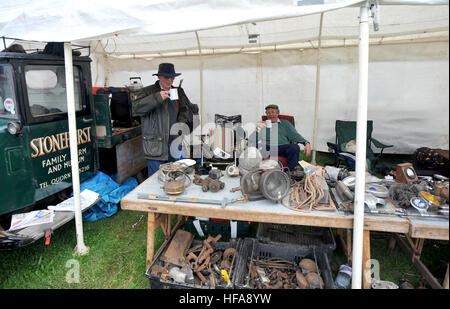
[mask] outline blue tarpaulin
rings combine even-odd
[[[110,176],[99,171],[95,176],[85,181],[80,184],[80,192],[86,188],[99,194],[100,202],[83,212],[82,217],[84,221],[96,221],[100,219],[109,217],[117,213],[120,200],[128,193],[136,187],[137,187],[138,183],[136,179],[132,177],[129,178],[121,184],[116,183]]]

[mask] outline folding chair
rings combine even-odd
[[[327,142],[328,147],[334,152],[335,160],[335,166],[338,166],[343,161],[348,165],[350,170],[355,170],[355,166],[356,160],[355,151],[350,151],[347,149],[349,141],[355,141],[356,145],[356,121],[348,121],[336,120],[335,129],[336,134],[335,143]],[[372,137],[373,127],[373,120],[367,120],[367,144],[366,157],[368,161],[368,167],[369,171],[374,171],[376,167],[377,163],[383,152],[387,148],[393,147],[393,145],[387,145],[380,142],[376,139]],[[374,147],[382,150],[376,155],[373,150]]]

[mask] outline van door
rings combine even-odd
[[[8,125],[12,125],[20,129],[23,125],[23,120],[20,116],[20,107],[18,103],[18,94],[15,87],[15,78],[13,66],[9,63],[0,63],[0,215],[4,214],[34,203],[34,189],[30,162],[26,157],[26,143],[23,134],[11,134],[8,130]]]
[[[27,123],[24,127],[23,134],[27,144],[27,156],[31,163],[34,186],[34,199],[37,201],[72,186],[70,148],[67,109],[67,104],[64,63],[58,64],[36,64],[28,63],[23,66],[23,83],[25,84],[24,107],[26,115]],[[87,179],[96,173],[97,152],[93,134],[94,130],[92,98],[88,91],[90,84],[90,70],[87,64],[73,66],[74,78],[75,102],[80,181]]]

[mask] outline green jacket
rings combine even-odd
[[[301,143],[304,145],[309,142],[298,133],[293,125],[288,121],[283,119],[279,119],[280,121],[275,125],[273,124],[272,128],[268,129],[269,128],[263,128],[258,134],[257,138],[260,138],[262,143],[264,143],[264,141],[266,145],[276,146],[290,144],[291,142],[296,143]],[[272,140],[271,142],[271,137],[275,137],[278,136],[278,140]]]

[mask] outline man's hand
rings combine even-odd
[[[259,121],[257,124],[257,128],[260,129],[264,128],[265,126],[266,128],[265,122],[263,121]]]
[[[162,96],[163,101],[167,99],[168,97],[169,99],[169,91],[163,90],[162,90],[160,92],[161,98]]]
[[[305,146],[304,151],[306,156],[308,157],[311,153],[311,147],[310,143],[306,143]]]

